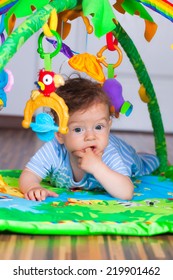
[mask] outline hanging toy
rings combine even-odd
[[[100,60],[100,61],[104,66],[108,68],[109,63],[108,65],[107,61],[106,63],[105,56],[103,56],[103,52],[108,49],[110,50],[109,47],[108,43],[107,45],[103,46],[97,54],[98,60]],[[117,51],[118,55],[118,58],[117,62],[112,65],[113,70],[114,69],[116,68],[121,64],[123,56],[122,57],[122,52],[120,48],[119,49],[118,45],[114,45],[114,51]]]
[[[110,51],[117,51],[118,55],[118,60],[116,63],[112,64],[107,64],[106,61],[101,62],[107,67],[108,71],[108,79],[103,83],[102,87],[105,92],[109,98],[111,102],[111,105],[110,110],[111,114],[117,118],[119,117],[119,113],[124,114],[128,117],[131,113],[133,108],[132,104],[128,101],[125,101],[123,97],[122,90],[122,85],[115,78],[114,72],[115,68],[119,66],[121,64],[122,60],[122,54],[121,50],[118,46],[118,41],[115,37],[114,39],[112,32],[108,32],[106,36],[107,45],[103,47],[102,48],[98,53],[97,56],[101,58],[104,50],[108,49]]]
[[[12,74],[10,70],[6,69],[0,72],[0,110],[4,107],[6,107],[7,103],[7,98],[6,93],[10,92],[11,89],[14,83],[14,79]]]
[[[41,69],[39,73],[39,75],[38,82],[36,82],[34,83],[38,86],[38,90],[33,90],[31,96],[31,97],[33,100],[41,93],[45,96],[49,97],[52,92],[55,92],[56,88],[57,88],[60,86],[64,85],[64,80],[62,76],[58,74],[53,73],[55,72],[44,70],[46,69]]]
[[[57,41],[57,45],[55,51],[51,53],[45,53],[43,49],[42,42],[45,33],[41,33],[38,39],[38,52],[43,60],[44,58],[44,69],[39,70],[38,80],[35,84],[37,85],[38,89],[31,92],[31,98],[27,101],[24,112],[24,120],[22,121],[22,125],[25,129],[31,127],[33,131],[37,134],[38,138],[43,141],[50,141],[54,137],[54,133],[58,131],[63,134],[68,133],[68,125],[67,127],[69,117],[68,112],[68,108],[63,99],[56,92],[57,88],[64,85],[64,80],[62,76],[53,72],[51,69],[51,60],[54,56],[58,54],[61,48],[62,44],[61,39],[58,33],[51,29],[51,33],[56,37]],[[59,121],[58,126],[50,115],[46,113],[41,113],[36,115],[35,122],[32,122],[32,117],[35,111],[41,107],[46,107],[50,108],[54,110],[58,116]]]
[[[5,69],[0,71],[0,110],[4,107],[6,107],[7,102],[7,98],[6,93],[10,91],[14,82],[14,79],[12,74],[9,70]],[[1,15],[0,20],[1,18],[0,25],[0,34],[1,46],[4,43],[5,39],[4,32],[3,34],[5,27],[4,21],[5,17],[5,14],[1,13],[3,14],[0,13]],[[4,3],[2,6],[5,8]],[[7,10],[3,10],[4,12]],[[1,7],[1,3],[0,5]]]
[[[58,132],[59,128],[58,125],[55,124],[52,118],[49,114],[45,113],[41,113],[37,115],[36,116],[35,123],[33,122],[29,125],[36,134],[38,138],[42,141],[50,141],[54,136],[54,132]]]
[[[68,60],[68,64],[74,69],[78,71],[84,72],[91,77],[101,83],[105,81],[105,78],[103,70],[99,59],[94,55],[87,53],[83,53],[81,54],[74,55]]]
[[[40,140],[49,141],[53,136],[53,132],[58,131],[64,134],[68,131],[67,125],[68,121],[68,108],[65,103],[63,99],[55,92],[57,87],[64,85],[64,80],[62,76],[53,72],[42,69],[39,73],[39,78],[37,84],[39,88],[38,90],[33,90],[31,93],[31,98],[27,101],[24,113],[24,119],[21,125],[25,128],[31,127],[33,131],[35,131]],[[59,127],[56,126],[51,116],[46,113],[41,113],[36,116],[36,123],[31,123],[32,117],[36,109],[40,107],[48,107],[54,110],[57,114],[59,118]]]
[[[70,49],[70,47],[63,43],[62,42],[62,47],[60,51],[61,52],[66,56],[69,58],[68,63],[72,68],[78,71],[84,72],[91,77],[100,82],[104,82],[105,80],[105,78],[102,67],[100,63],[100,58],[97,57],[91,54],[87,53],[78,54],[74,54],[75,52]],[[57,42],[58,41],[47,38],[48,43],[49,41],[56,49],[57,43]]]
[[[3,69],[0,73],[0,108],[3,109],[1,108],[6,107],[6,106],[7,99],[6,94],[4,90],[4,87],[7,85],[8,81],[8,75]]]
[[[116,79],[112,78],[113,79],[108,79],[104,82],[102,87],[110,99],[111,103],[111,107],[110,109],[112,114],[116,116],[116,112],[117,113],[125,114],[127,116],[129,116],[131,114],[133,107],[133,106],[129,101],[125,101],[122,94],[122,87],[121,85]]]

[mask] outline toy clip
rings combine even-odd
[[[98,51],[97,56],[102,64],[106,67],[108,68],[108,64],[105,60],[105,57],[102,55],[105,50],[108,49],[108,46],[104,45],[106,46],[103,46],[99,52]],[[121,64],[123,56],[122,57],[122,52],[120,48],[116,45],[114,45],[114,46],[118,53],[119,57],[118,56],[118,60],[114,65],[113,63],[113,68],[115,68],[119,66]]]
[[[106,35],[106,37],[107,47],[109,51],[115,51],[116,50],[115,45],[117,46],[118,45],[118,41],[115,37],[113,41],[113,37],[114,37],[112,32],[108,32]]]

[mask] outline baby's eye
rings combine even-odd
[[[99,124],[97,126],[96,124],[95,130],[101,130],[105,127],[103,125]]]
[[[80,133],[84,130],[82,128],[78,127],[76,128],[75,128],[72,130],[76,133]]]

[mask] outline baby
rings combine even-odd
[[[63,98],[69,109],[69,119],[68,126],[69,130],[67,134],[55,133],[54,139],[43,145],[31,159],[27,164],[22,173],[19,180],[20,188],[26,199],[36,200],[40,201],[44,200],[49,196],[58,197],[56,193],[42,187],[41,182],[45,177],[49,176],[52,185],[56,187],[62,187],[70,189],[79,188],[90,190],[98,189],[107,191],[111,196],[125,200],[132,200],[134,188],[131,177],[136,176],[140,176],[152,173],[159,165],[158,159],[155,155],[145,154],[139,154],[129,145],[114,135],[110,133],[111,126],[110,105],[110,101],[108,97],[101,87],[97,83],[85,78],[78,77],[67,79],[64,86],[57,88],[57,94]],[[55,115],[55,121],[58,122]]]

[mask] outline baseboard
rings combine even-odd
[[[0,115],[0,128],[22,128],[22,123],[23,117],[21,116],[5,115]]]

